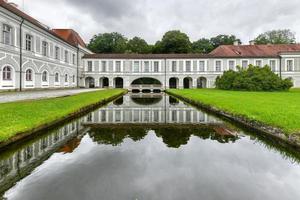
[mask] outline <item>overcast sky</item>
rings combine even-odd
[[[299,42],[300,38],[300,0],[41,0],[10,0],[16,3],[29,14],[43,23],[53,28],[71,28],[77,31],[83,38],[88,43],[92,36],[98,33],[109,32],[120,32],[128,38],[136,36],[142,37],[150,43],[154,43],[161,38],[166,31],[175,29],[180,30],[188,34],[192,41],[196,40],[202,37],[210,37],[220,34],[233,34],[242,39],[243,43],[247,43],[260,33],[268,30],[288,28],[295,32]]]

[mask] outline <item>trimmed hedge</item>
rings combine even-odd
[[[224,72],[223,76],[218,76],[216,80],[216,86],[218,89],[229,90],[254,91],[280,91],[289,90],[293,85],[293,84],[290,78],[285,79],[281,79],[278,75],[271,71],[270,66],[260,67],[254,66],[250,64],[247,69],[243,69],[238,66],[238,71],[231,70]]]

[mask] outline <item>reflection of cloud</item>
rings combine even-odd
[[[209,140],[203,140],[197,137],[191,137],[188,144],[178,149],[168,148],[162,143],[162,139],[156,137],[152,130],[143,140],[136,142],[126,138],[120,146],[115,147],[108,145],[97,145],[86,135],[75,152],[68,154],[55,154],[47,161],[35,170],[31,175],[24,179],[6,194],[9,199],[28,199],[32,200],[43,199],[87,199],[91,200],[106,199],[151,199],[155,200],[162,199],[166,200],[187,199],[195,200],[202,199],[228,199],[232,200],[249,199],[300,199],[300,194],[298,188],[300,181],[300,167],[285,160],[277,153],[273,152],[258,144],[254,144],[247,137],[230,144],[222,144]]]
[[[210,37],[220,33],[235,34],[246,42],[262,32],[270,29],[289,28],[300,33],[299,22],[300,24],[299,0],[291,0],[287,1],[275,0],[254,0],[250,1],[240,0],[187,0],[183,1],[179,0],[152,1],[148,0],[91,0],[87,1],[79,0],[52,0],[46,1],[32,0],[26,1],[26,11],[49,25],[56,27],[63,27],[68,26],[75,29],[84,36],[87,42],[95,33],[119,31],[129,37],[140,36],[152,43],[161,38],[162,34],[168,30],[173,29],[179,29],[187,33],[193,40],[203,37]],[[22,0],[14,0],[12,1],[21,4]],[[43,14],[47,11],[47,15]]]

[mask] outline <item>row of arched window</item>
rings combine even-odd
[[[12,72],[13,74],[12,68],[9,66],[5,66],[3,69],[2,76],[2,80],[7,81],[11,81],[13,77],[12,76]],[[25,73],[25,80],[28,81],[33,81],[33,78],[34,74],[32,69],[27,69]],[[47,71],[43,71],[42,76],[42,82],[48,82],[49,78],[49,75]],[[59,73],[55,73],[55,81],[57,84],[60,80],[59,76],[60,77]],[[69,75],[67,74],[66,73],[64,77],[65,81],[65,82],[69,82]],[[75,83],[75,75],[73,75],[72,78],[72,82]]]

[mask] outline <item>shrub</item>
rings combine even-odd
[[[271,70],[269,66],[261,67],[263,68],[250,65],[247,69],[243,69],[238,66],[238,71],[229,70],[225,72],[222,76],[218,76],[216,80],[216,86],[218,89],[231,90],[260,91],[276,91],[289,90],[293,85],[291,79],[282,79],[277,75],[273,72]]]

